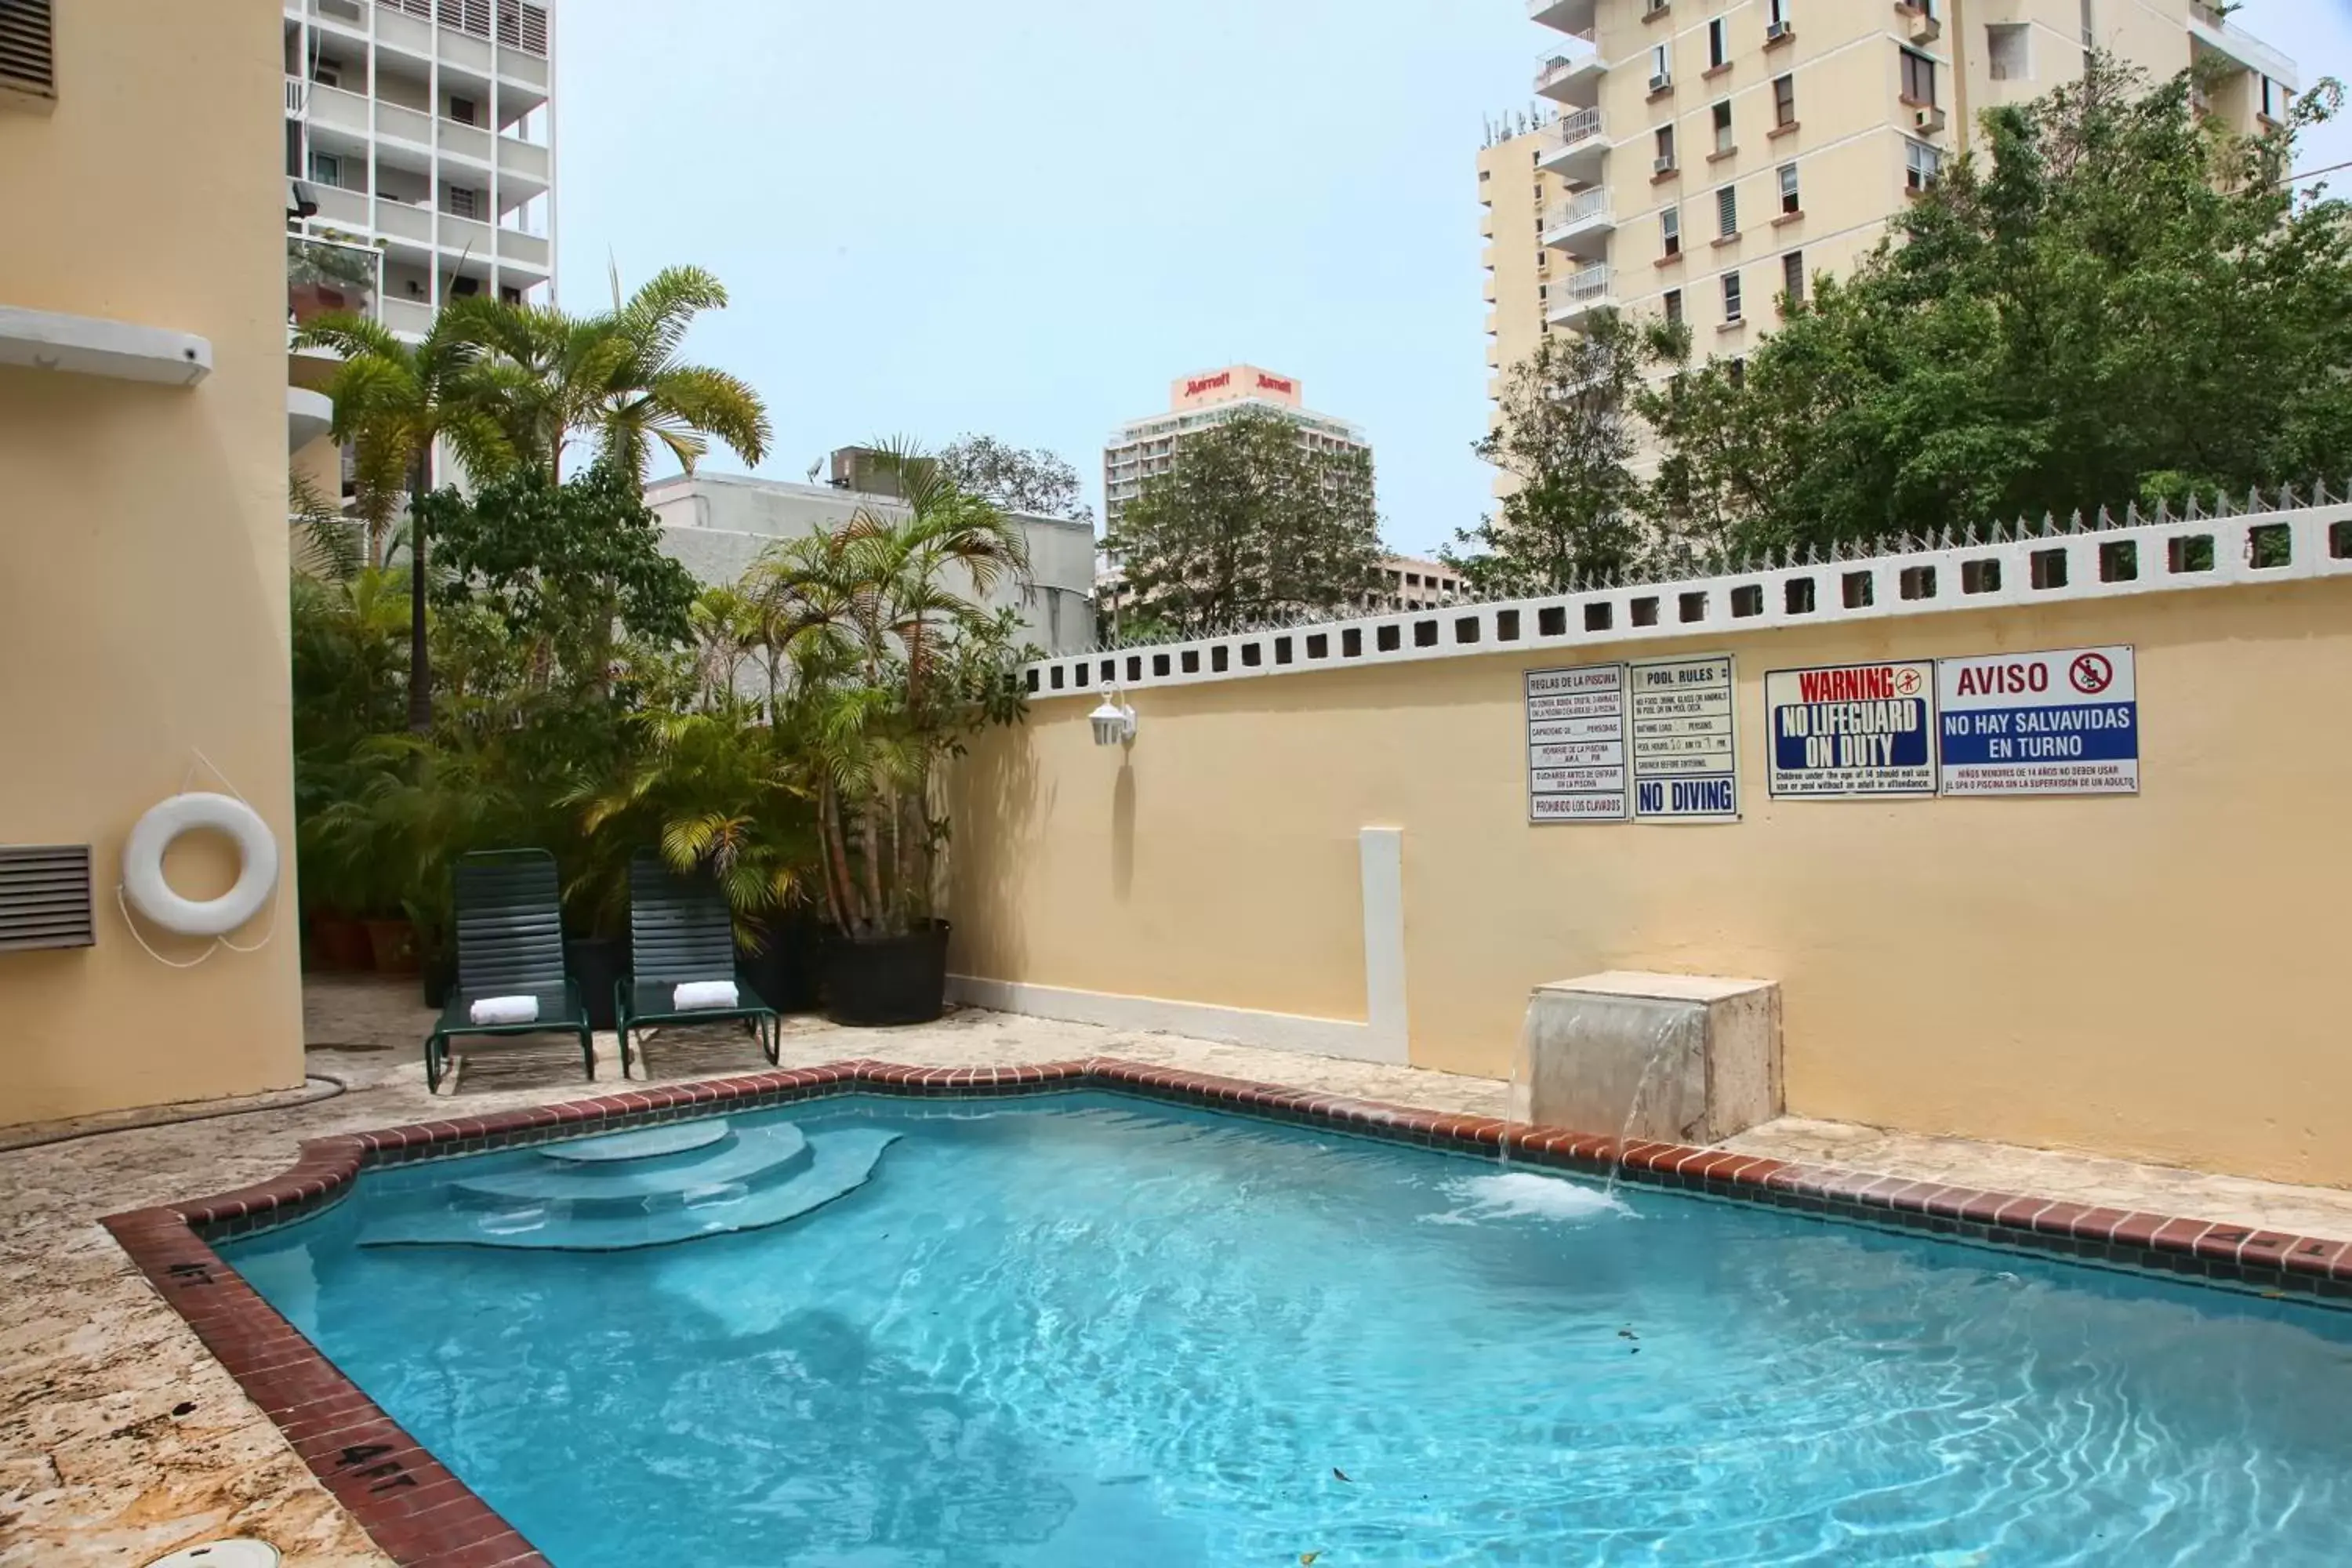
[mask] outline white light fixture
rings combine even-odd
[[[1137,729],[1137,720],[1133,708],[1118,701],[1114,694],[1106,693],[1103,702],[1089,714],[1095,742],[1098,747],[1132,743]]]

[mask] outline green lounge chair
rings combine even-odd
[[[461,858],[453,873],[457,976],[440,1020],[425,1043],[428,1088],[436,1093],[454,1036],[505,1036],[546,1032],[576,1032],[588,1079],[594,1079],[593,1033],[577,988],[565,972],[556,863],[544,849],[471,853]],[[537,1004],[537,1016],[525,1023],[474,1023],[473,1004],[491,997],[530,996]]]
[[[632,1031],[656,1025],[704,1025],[730,1019],[744,1023],[772,1066],[779,1060],[780,1015],[759,996],[737,967],[732,913],[715,879],[706,874],[680,875],[656,850],[646,847],[633,856],[630,872],[631,973],[615,986],[616,1016],[625,1078],[632,1058]],[[732,981],[737,990],[736,1005],[678,1009],[674,995],[680,984]]]

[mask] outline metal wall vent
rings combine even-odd
[[[87,845],[37,847],[0,847],[0,952],[94,946],[90,848]]]
[[[56,68],[54,40],[53,0],[0,0],[0,104],[13,98],[46,103],[56,98]]]

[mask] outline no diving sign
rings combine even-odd
[[[1937,660],[1941,792],[1947,795],[2137,795],[2139,785],[2139,731],[2134,650],[2129,645]]]

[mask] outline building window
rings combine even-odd
[[[1728,238],[1736,237],[1739,231],[1738,226],[1736,188],[1729,184],[1717,189],[1717,197],[1719,237]]]
[[[321,55],[314,63],[311,74],[312,80],[318,84],[339,89],[343,64],[338,58]]]
[[[1714,105],[1712,110],[1715,152],[1719,154],[1728,153],[1734,150],[1732,110],[1731,104],[1727,100]]]
[[[1936,64],[1930,58],[1906,48],[1901,51],[1901,95],[1906,102],[1927,106],[1936,105]]]
[[[1793,216],[1801,212],[1799,167],[1795,163],[1780,165],[1778,174],[1781,212],[1785,216]]]
[[[1653,90],[1662,89],[1671,85],[1671,44],[1662,43],[1654,47],[1652,53],[1652,74],[1651,86]]]
[[[1937,184],[1940,174],[1940,153],[1931,145],[1906,139],[1906,188],[1913,193],[1927,191]]]
[[[1727,370],[1729,384],[1735,389],[1743,389],[1745,385],[1745,361],[1743,357],[1736,357],[1728,362]]]
[[[1675,128],[1670,124],[1657,128],[1655,132],[1655,158],[1654,172],[1660,174],[1671,172],[1676,166]]]
[[[338,156],[314,152],[310,154],[309,177],[313,184],[340,187],[340,160]]]
[[[2276,81],[2263,74],[2260,79],[2260,112],[2264,119],[2276,121],[2284,118],[2284,96]]]
[[[1665,321],[1671,326],[1680,326],[1684,320],[1683,297],[1681,289],[1667,290],[1662,298]]]
[[[1987,30],[1990,73],[1991,80],[2030,80],[2032,77],[2030,52],[2031,25],[2020,23],[1997,23],[1989,25]]]
[[[1717,17],[1709,21],[1707,28],[1709,68],[1721,68],[1728,62],[1727,18]]]
[[[1790,11],[1792,0],[1768,0],[1767,10],[1768,38],[1776,37],[1786,32],[1791,26]]]
[[[1801,305],[1805,300],[1806,279],[1802,251],[1792,251],[1783,257],[1784,291],[1790,305]]]
[[[1795,124],[1797,118],[1793,74],[1785,74],[1774,79],[1773,88],[1776,126],[1784,127]]]
[[[1682,244],[1678,205],[1669,205],[1660,213],[1660,224],[1663,255],[1670,258],[1681,254]]]
[[[478,110],[476,101],[470,98],[454,95],[449,98],[448,117],[455,122],[469,126],[478,125]]]
[[[1733,269],[1722,275],[1722,288],[1725,322],[1728,324],[1739,322],[1743,318],[1741,278],[1738,270]]]
[[[471,218],[478,216],[478,192],[467,187],[446,186],[446,209],[452,216]]]

